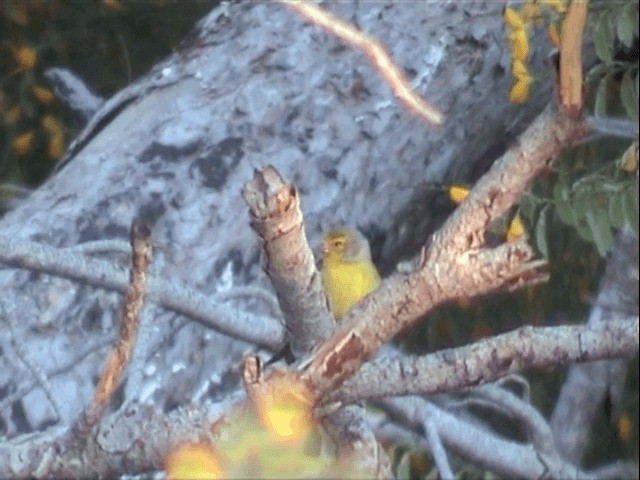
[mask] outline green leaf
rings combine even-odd
[[[597,116],[606,116],[607,108],[607,102],[608,82],[611,75],[605,75],[600,81],[597,88],[595,101],[594,108],[594,114]]]
[[[575,223],[575,227],[578,234],[581,238],[590,243],[593,243],[593,238],[591,230],[583,218]]]
[[[620,11],[617,20],[617,36],[624,46],[629,49],[633,46],[634,40],[634,36],[636,36],[637,17],[638,13],[634,11],[636,19],[632,18],[632,12],[630,8],[625,8]]]
[[[587,185],[582,184],[578,186],[574,192],[573,198],[571,203],[574,217],[576,220],[584,218],[588,210],[592,209],[591,201],[593,197],[594,193],[591,188]]]
[[[625,207],[624,192],[620,192],[615,194],[610,195],[608,199],[608,214],[610,223],[613,227],[618,228],[624,226],[626,220],[625,215]]]
[[[638,188],[637,184],[630,188],[625,191],[624,200],[625,217],[630,227],[636,235],[638,235],[639,229],[639,217],[638,194]]]
[[[568,186],[562,181],[558,181],[554,186],[554,204],[559,217],[562,222],[568,225],[575,225],[575,219],[573,209],[570,200],[570,194]]]
[[[586,76],[586,82],[589,83],[596,82],[594,81],[598,80],[608,72],[610,68],[609,66],[603,63],[598,63],[589,70]]]
[[[629,9],[633,27],[632,30],[635,37],[638,38],[640,35],[639,29],[640,21],[638,9],[639,4],[637,3],[631,4]]]
[[[537,200],[534,196],[529,194],[525,194],[522,198],[519,205],[519,209],[521,216],[528,219],[532,219],[535,211],[536,206],[539,202]]]
[[[605,63],[607,64],[611,63],[613,57],[612,53],[612,49],[614,37],[611,15],[610,11],[605,11],[599,16],[593,38],[597,56]]]
[[[545,259],[549,259],[549,255],[547,237],[547,218],[548,214],[549,206],[545,206],[541,211],[536,224],[535,231],[536,246]]]
[[[633,120],[638,121],[638,100],[636,93],[635,84],[630,71],[628,71],[623,75],[620,87],[620,99],[628,116]]]
[[[613,245],[614,239],[608,220],[604,215],[601,215],[596,209],[589,209],[586,214],[586,221],[592,234],[593,240],[600,255],[604,257]]]

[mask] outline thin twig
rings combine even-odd
[[[43,368],[31,359],[29,354],[20,341],[16,339],[15,322],[16,318],[13,306],[8,302],[0,301],[0,311],[4,311],[5,323],[7,325],[10,337],[10,341],[16,355],[36,380],[38,384],[42,389],[53,408],[56,416],[55,421],[58,422],[63,418],[62,413],[62,408],[52,391],[48,375]]]
[[[86,412],[87,423],[90,427],[100,419],[108,402],[119,384],[130,359],[135,343],[138,324],[138,315],[143,304],[148,268],[150,263],[152,250],[150,239],[150,232],[147,227],[134,223],[131,230],[132,262],[129,287],[127,291],[117,340],[109,356],[94,392],[93,399]]]
[[[380,42],[374,38],[369,36],[355,27],[310,2],[304,1],[281,0],[285,5],[312,23],[338,38],[350,46],[368,57],[370,63],[389,87],[398,100],[411,112],[432,125],[438,125],[442,123],[444,118],[442,113],[419,97],[410,87],[403,73],[395,64]]]
[[[546,455],[559,457],[558,451],[556,450],[551,429],[548,423],[540,413],[529,403],[522,400],[512,393],[502,388],[492,385],[486,385],[472,391],[472,395],[488,400],[507,412],[511,418],[515,418],[517,420],[527,428],[531,435],[531,440],[536,449]]]
[[[428,413],[425,413],[422,424],[425,431],[425,436],[438,471],[440,479],[451,479],[455,478],[446,453],[435,424],[430,418]]]
[[[283,345],[285,337],[281,323],[274,318],[255,314],[225,305],[221,305],[216,296],[211,297],[197,291],[162,278],[150,277],[148,282],[147,293],[148,298],[167,309],[186,316],[208,327],[230,336],[275,350]],[[128,284],[126,271],[114,266],[112,262],[87,256],[65,249],[60,249],[42,244],[0,235],[0,262],[17,267],[50,274],[95,286],[124,293]]]
[[[75,355],[68,361],[58,367],[43,370],[45,375],[50,378],[67,373],[73,368],[90,356],[100,353],[102,349],[108,346],[112,343],[112,339],[103,339],[85,348]],[[20,386],[15,392],[9,394],[0,401],[0,411],[10,406],[15,401],[25,397],[29,393],[39,384],[33,381],[28,381]]]

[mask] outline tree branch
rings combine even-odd
[[[422,417],[428,414],[443,442],[460,456],[503,476],[515,478],[581,478],[585,475],[576,467],[556,457],[550,456],[538,451],[531,445],[507,440],[494,434],[474,421],[473,417],[460,418],[421,398],[412,396],[385,400],[380,404],[394,418],[413,429],[422,429]]]
[[[326,402],[350,403],[396,395],[417,394],[430,394],[450,392],[492,381],[527,368],[545,368],[573,362],[586,362],[614,358],[631,358],[638,353],[638,317],[620,319],[595,326],[523,327],[511,332],[483,340],[468,346],[445,350],[419,357],[382,358],[362,367],[357,374],[340,388],[327,396]]]
[[[213,298],[193,289],[151,276],[148,283],[147,295],[149,300],[177,313],[184,315],[204,325],[236,338],[275,350],[284,343],[284,330],[276,319],[225,306],[219,304],[229,298],[233,298],[233,294],[219,294]],[[17,267],[45,273],[89,284],[98,287],[125,293],[128,284],[126,271],[116,267],[110,262],[85,256],[66,249],[60,249],[38,243],[15,239],[0,235],[0,262]]]
[[[559,154],[585,136],[588,131],[582,122],[572,120],[561,113],[556,114],[550,105],[520,137],[519,143],[507,151],[479,181],[469,196],[435,235],[417,270],[409,274],[395,274],[385,280],[380,288],[346,316],[336,333],[316,352],[300,374],[319,398],[333,390],[357,371],[362,363],[372,356],[381,345],[437,307],[460,298],[467,298],[541,281],[545,276],[540,270],[544,263],[532,261],[534,253],[523,238],[519,243],[503,245],[495,249],[486,249],[485,234],[488,226],[514,205],[531,180],[548,167]]]
[[[312,347],[329,335],[333,328],[333,322],[327,308],[319,273],[316,268],[314,258],[305,235],[298,193],[294,185],[286,184],[272,165],[255,171],[253,179],[245,184],[242,194],[249,207],[252,227],[261,239],[263,252],[266,259],[265,270],[275,290],[290,336],[292,351],[298,356],[308,354]]]
[[[566,381],[563,385],[551,417],[551,423],[556,443],[568,460],[577,462],[581,457],[589,437],[588,433],[605,396],[615,390],[613,387],[617,385],[624,379],[625,363],[620,361],[609,361],[574,366],[569,370]],[[638,239],[629,229],[624,229],[619,232],[614,250],[608,260],[594,305],[590,312],[586,327],[594,330],[605,329],[618,322],[621,315],[630,312],[638,313],[638,260],[639,254]],[[634,340],[638,341],[637,326]]]

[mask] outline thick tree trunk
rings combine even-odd
[[[413,2],[329,3],[325,7],[381,40],[417,91],[446,114],[443,127],[429,127],[401,107],[364,57],[276,3],[231,4],[210,13],[174,55],[104,104],[69,151],[67,163],[20,205],[0,220],[0,235],[60,247],[107,239],[126,240],[132,219],[140,216],[151,225],[155,252],[150,273],[210,294],[247,285],[270,288],[260,266],[258,242],[249,225],[247,209],[240,195],[242,185],[252,177],[253,169],[270,163],[299,188],[308,238],[317,246],[322,230],[335,223],[358,225],[374,240],[374,257],[388,270],[403,256],[414,255],[438,219],[438,209],[427,202],[434,197],[427,184],[451,178],[472,182],[549,101],[549,84],[535,85],[530,103],[516,107],[508,104],[509,60],[499,2],[475,3],[453,1],[430,3]],[[57,424],[68,425],[87,404],[117,322],[119,295],[110,291],[15,267],[1,268],[0,277],[5,319],[12,327],[0,329],[0,435],[11,437]],[[119,402],[151,402],[166,408],[223,396],[237,384],[236,368],[242,355],[255,347],[212,330],[150,302],[146,305],[135,360]],[[533,38],[532,70],[544,71],[544,44]],[[92,254],[124,267],[128,258],[117,251]],[[240,299],[233,306],[255,311],[255,298]],[[48,379],[44,384],[34,376],[34,369]]]

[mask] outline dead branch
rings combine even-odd
[[[108,357],[102,373],[94,392],[93,400],[85,412],[87,422],[90,427],[99,420],[115,390],[120,383],[125,370],[128,365],[135,344],[138,325],[138,316],[143,303],[148,270],[152,253],[149,229],[145,226],[134,223],[131,229],[132,263],[129,284],[125,297],[118,336],[115,344]]]
[[[562,25],[562,30],[560,52],[560,86],[559,91],[562,108],[575,119],[582,113],[583,102],[583,90],[582,53],[583,35],[587,17],[588,0],[573,0],[569,8]]]
[[[222,333],[275,350],[284,343],[284,330],[275,319],[220,305],[229,295],[223,295],[211,297],[182,285],[178,285],[170,281],[152,276],[148,280],[147,296],[149,300],[157,303],[167,309],[186,316],[210,328],[216,329]],[[41,272],[89,284],[98,287],[125,293],[128,285],[126,272],[107,261],[89,257],[67,249],[60,249],[39,243],[15,239],[0,235],[0,262],[13,266]]]
[[[364,33],[348,23],[341,20],[325,10],[307,1],[301,1],[281,0],[286,6],[300,15],[307,20],[343,41],[348,45],[366,55],[375,70],[390,88],[397,99],[403,105],[412,113],[430,124],[437,125],[441,124],[444,118],[442,113],[419,97],[410,87],[403,73],[395,64],[380,42]]]
[[[312,347],[329,335],[333,328],[332,318],[328,311],[318,271],[304,231],[298,193],[294,185],[286,184],[272,165],[255,171],[253,179],[245,184],[242,194],[249,207],[251,218],[251,225],[261,239],[263,252],[266,260],[265,270],[271,281],[276,293],[290,336],[292,351],[299,356],[309,353]]]
[[[430,394],[450,392],[492,381],[527,368],[546,368],[567,363],[592,361],[615,358],[631,358],[638,353],[638,317],[618,319],[596,326],[523,327],[511,332],[477,342],[471,345],[442,351],[419,357],[408,357],[383,358],[364,365],[355,376],[334,392],[328,395],[326,401],[347,403],[390,396],[412,394]]]

